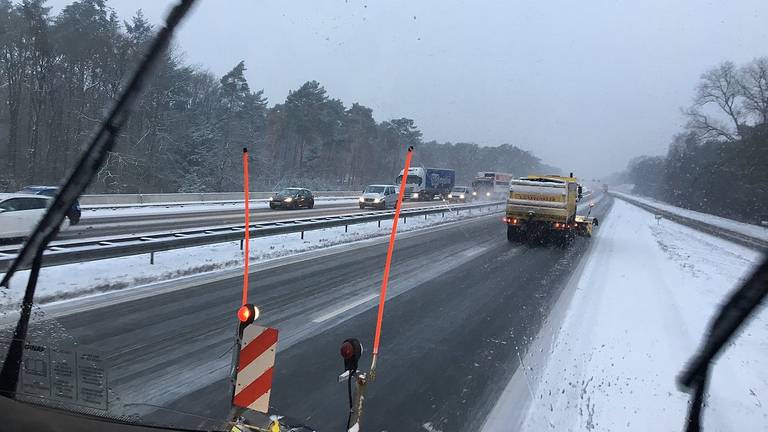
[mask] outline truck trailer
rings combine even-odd
[[[444,200],[455,186],[455,171],[451,169],[416,167],[410,167],[406,179],[406,185],[404,199],[421,200],[431,200],[440,195]],[[399,186],[403,178],[403,171],[401,170],[396,180],[396,184]]]
[[[472,187],[476,197],[478,198],[491,199],[502,199],[508,193],[510,182],[513,178],[513,175],[508,173],[492,172],[478,172],[476,177],[472,180]]]

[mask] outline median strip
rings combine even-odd
[[[44,303],[97,293],[141,286],[183,277],[232,269],[242,266],[241,231],[236,240],[154,253],[154,264],[150,264],[150,255],[131,255],[114,259],[84,260],[75,263],[50,267],[41,272],[36,301]],[[391,226],[392,215],[385,220],[349,223],[346,231],[344,225],[307,231],[303,238],[294,227],[280,227],[290,231],[251,240],[251,262],[255,263],[339,245],[344,245],[385,235]],[[502,206],[485,205],[479,208],[474,207],[472,212],[445,208],[444,215],[437,211],[418,217],[403,218],[397,230],[403,232],[417,230],[470,218],[489,216],[501,211]],[[0,299],[0,305],[8,306],[18,299],[28,271],[23,271],[14,280],[7,296]],[[146,244],[163,243],[165,239],[142,242]],[[70,249],[71,253],[78,255],[78,251]]]

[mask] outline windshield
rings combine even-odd
[[[288,188],[290,189],[283,189],[278,192],[277,191],[277,195],[284,196],[293,196],[299,193],[301,191],[298,189],[292,189]]]
[[[768,431],[768,313],[760,307],[728,338],[720,331],[732,314],[716,319],[733,294],[764,261],[768,245],[768,1],[469,2],[176,0],[0,0],[0,282],[0,396],[1,430],[49,430],[7,420],[45,420],[54,409],[163,428],[228,431],[240,420],[243,430],[270,430],[270,416],[278,416],[284,432],[300,425],[321,431],[682,431],[689,415],[698,416],[703,430]],[[693,375],[684,373],[697,352],[715,341],[720,346]]]
[[[408,175],[406,179],[406,184],[421,185],[423,179],[419,176],[413,175]],[[402,181],[402,175],[399,175],[396,180],[396,183],[399,185]]]

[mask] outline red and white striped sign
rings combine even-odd
[[[278,330],[271,328],[258,326],[251,324],[244,329],[242,339],[237,368],[237,375],[233,403],[236,406],[264,413],[268,411],[278,336]]]

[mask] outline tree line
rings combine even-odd
[[[745,221],[758,223],[768,219],[768,57],[760,57],[739,67],[731,62],[724,62],[702,74],[696,87],[692,105],[682,111],[687,120],[686,128],[675,136],[665,156],[642,156],[630,161],[625,175],[625,180],[633,183],[635,192],[662,200],[681,207]]]
[[[511,145],[491,147],[474,144],[423,143],[421,131],[412,119],[404,118],[376,121],[372,109],[355,102],[350,107],[329,95],[320,83],[312,80],[289,92],[284,101],[270,105],[262,90],[253,90],[245,77],[246,65],[242,60],[221,77],[184,63],[178,47],[170,47],[159,62],[104,167],[100,171],[90,191],[117,193],[234,191],[242,187],[241,148],[249,147],[253,188],[266,190],[293,184],[319,189],[356,188],[370,182],[392,182],[402,166],[405,149],[412,144],[417,148],[415,163],[435,164],[459,170],[459,180],[467,183],[477,170],[499,170],[522,175],[543,169],[538,157]],[[14,190],[26,184],[58,184],[64,179],[145,50],[155,31],[140,10],[127,21],[121,21],[105,0],[82,0],[71,3],[53,17],[45,0],[0,1],[0,101],[0,169],[0,190]]]

